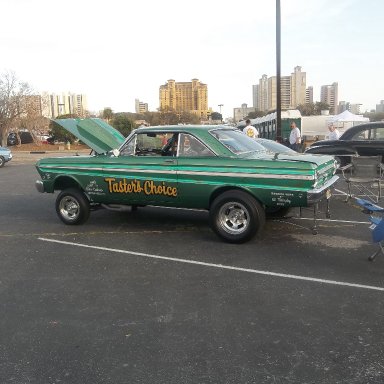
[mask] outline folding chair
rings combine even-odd
[[[379,244],[379,249],[375,253],[368,257],[368,261],[373,261],[378,254],[384,254],[384,249],[382,243],[384,239],[384,216],[374,216],[378,214],[384,215],[384,208],[372,203],[369,201],[364,199],[356,198],[356,202],[363,208],[363,212],[370,215],[369,219],[371,223],[370,230],[371,228],[373,242]]]
[[[351,156],[351,163],[340,168],[348,187],[348,191],[346,201],[348,201],[352,196],[352,187],[356,188],[361,194],[377,204],[381,197],[381,184],[383,177],[384,166],[381,162],[381,156]]]

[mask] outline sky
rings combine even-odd
[[[252,85],[257,84],[262,75],[276,76],[276,0],[241,0],[233,1],[211,0],[149,0],[143,1],[111,0],[2,0],[0,31],[0,74],[12,71],[19,80],[27,82],[37,92],[69,92],[87,95],[89,111],[97,112],[109,106],[115,112],[135,112],[135,98],[148,104],[151,111],[156,111],[159,106],[159,87],[170,79],[180,82],[187,82],[195,78],[208,85],[208,105],[215,111],[222,111],[223,117],[233,117],[233,109],[245,103],[252,107]],[[281,76],[289,76],[297,65],[306,73],[307,86],[314,86],[314,101],[320,101],[320,86],[337,82],[339,86],[339,101],[362,104],[361,111],[373,109],[384,99],[383,0],[281,0]]]

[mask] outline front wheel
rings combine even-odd
[[[4,157],[0,156],[0,168],[4,166],[5,162],[5,161]]]
[[[70,225],[75,225],[84,223],[88,219],[90,212],[90,204],[88,199],[83,192],[78,189],[74,188],[68,188],[70,189],[63,190],[58,196],[56,200],[56,211],[59,217],[65,224]]]
[[[233,243],[242,243],[248,241],[262,229],[265,223],[265,211],[257,201],[250,195],[242,191],[233,190],[225,192],[217,197],[213,202],[210,209],[210,224],[212,229],[219,237],[228,242]]]

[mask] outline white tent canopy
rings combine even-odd
[[[341,113],[337,115],[336,115],[329,119],[329,122],[335,123],[336,122],[358,122],[369,121],[369,118],[364,117],[361,115],[356,115],[347,110],[346,110]]]

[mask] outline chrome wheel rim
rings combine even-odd
[[[246,231],[249,225],[249,218],[250,216],[248,211],[244,205],[237,202],[228,202],[221,207],[219,211],[218,218],[220,226],[229,234],[237,235],[241,234]]]
[[[60,214],[68,221],[72,221],[76,220],[79,216],[80,212],[80,206],[77,200],[71,196],[67,196],[60,200],[59,208]]]

